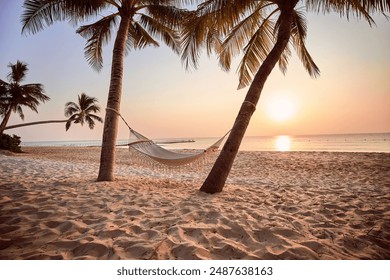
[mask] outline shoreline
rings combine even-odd
[[[313,135],[301,135],[296,136],[290,135],[268,136],[245,136],[240,147],[240,151],[260,151],[264,152],[281,151],[301,151],[320,152],[324,151],[333,152],[369,152],[390,153],[390,133],[363,133],[358,134],[335,134]],[[200,137],[198,138],[192,138],[195,142],[187,142],[172,144],[163,145],[170,149],[205,149],[219,139],[218,137]],[[72,147],[100,146],[101,140],[88,140],[84,141],[52,141],[34,142],[40,146],[51,146],[56,147],[65,146]],[[188,140],[188,138],[166,138],[156,140],[157,142],[166,141]],[[126,144],[130,140],[120,139],[117,144]],[[30,147],[34,147],[32,142]],[[22,145],[24,148],[29,146]]]
[[[25,149],[27,153],[7,155],[0,154],[0,188],[1,194],[0,259],[390,259],[390,161],[390,155],[385,153],[285,152],[239,152],[225,188],[221,194],[210,195],[197,191],[209,171],[177,170],[166,173],[162,170],[153,170],[133,165],[129,161],[127,149],[117,149],[116,182],[96,182],[100,148],[55,147],[51,148],[34,147]]]

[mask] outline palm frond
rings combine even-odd
[[[268,19],[266,18],[271,18],[278,10],[277,9],[273,11],[266,17],[266,9],[274,3],[266,3],[263,5],[259,5],[253,12],[243,19],[235,26],[231,30],[227,35],[223,43],[221,48],[222,50],[219,54],[219,63],[223,70],[228,71],[230,70],[231,63],[232,57],[236,56],[242,52],[245,46],[252,37],[256,31],[260,28],[263,21]]]
[[[9,86],[9,83],[5,82],[4,80],[0,79],[0,85],[1,87],[5,87]]]
[[[65,125],[66,131],[70,128],[70,127],[72,123],[72,122],[76,122],[76,121],[78,117],[78,115],[76,114],[71,116],[70,116],[67,122],[66,123],[66,127]]]
[[[17,61],[15,64],[9,63],[8,66],[11,70],[9,74],[7,76],[7,80],[8,78],[9,82],[20,83],[25,77],[28,71],[28,65],[25,63],[18,60]]]
[[[127,51],[129,51],[132,49],[141,49],[146,47],[147,46],[153,46],[158,47],[159,43],[144,29],[142,25],[137,22],[133,22],[131,27],[129,28],[128,39],[126,43]]]
[[[88,96],[87,94],[83,93],[82,94],[78,96],[78,100],[80,109],[84,111],[89,107],[91,106],[95,106],[95,102],[99,101],[96,98]]]
[[[182,48],[181,55],[181,60],[187,70],[192,67],[196,69],[198,66],[198,62],[205,40],[211,36],[207,36],[208,31],[211,24],[209,19],[207,15],[200,17],[196,13],[192,13],[186,20],[186,25],[182,28],[181,41]]]
[[[161,21],[155,18],[145,14],[141,14],[140,17],[139,24],[137,23],[139,29],[145,31],[141,26],[141,25],[145,27],[149,36],[147,37],[144,31],[142,37],[148,38],[149,37],[150,43],[154,41],[150,40],[153,37],[163,41],[166,45],[170,47],[175,53],[179,53],[180,49],[180,43],[179,36],[177,31],[167,26]],[[155,45],[154,42],[150,44]]]
[[[315,77],[319,76],[320,72],[319,68],[315,63],[305,46],[305,42],[307,31],[306,19],[303,13],[299,11],[295,11],[294,16],[294,20],[292,30],[292,37],[293,45],[297,52],[298,56],[311,77]]]
[[[89,118],[90,117],[95,120],[100,122],[103,123],[103,119],[102,118],[98,116],[93,114],[89,114]]]
[[[85,25],[78,28],[76,32],[82,36],[87,39],[87,43],[84,49],[86,58],[91,67],[98,71],[102,70],[103,64],[103,58],[102,54],[103,48],[103,44],[107,44],[111,37],[111,33],[113,29],[117,24],[116,19],[118,14],[112,14],[105,17],[94,23],[89,25]]]
[[[252,13],[254,9],[258,8],[258,5],[262,5],[265,1],[241,0],[210,0],[204,2],[198,6],[197,13],[198,13],[198,17],[202,17],[206,15],[212,15],[213,19],[213,24],[215,24],[217,28],[226,34],[232,28],[239,22],[246,13]]]
[[[386,13],[390,12],[390,1],[388,0],[328,0],[305,0],[307,10],[326,14],[326,13],[335,12],[344,18],[344,15],[348,19],[352,16],[359,18],[357,19],[364,18],[371,26],[375,23],[371,15],[375,13]]]
[[[82,112],[79,114],[75,114],[79,116],[78,117],[75,121],[75,123],[80,123],[82,127],[83,126],[85,122],[85,118],[88,116],[84,116]]]
[[[10,108],[15,112],[19,112],[18,113],[23,120],[24,116],[21,106],[25,106],[38,114],[38,107],[41,102],[45,102],[51,99],[43,93],[43,86],[40,84],[29,84],[20,86],[19,84],[12,84],[10,88],[7,90],[7,94],[2,101],[4,107],[8,109],[4,109],[7,111]]]
[[[21,17],[22,25],[22,33],[36,33],[51,25],[57,21],[72,21],[76,24],[80,21],[84,21],[92,16],[96,16],[110,4],[105,0],[82,0],[84,1],[76,0],[26,0],[23,5],[24,11]]]
[[[90,114],[90,112],[94,112],[95,113],[100,112],[100,106],[96,104],[98,101],[97,99],[92,97],[86,96],[86,98],[83,103],[80,103],[81,105],[82,110],[86,112],[88,114]]]
[[[178,30],[181,26],[183,22],[187,17],[190,13],[188,10],[184,9],[177,8],[174,4],[179,1],[165,1],[168,3],[157,3],[153,0],[151,5],[147,5],[146,9],[139,9],[143,11],[137,11],[137,13],[142,13],[147,15],[154,19],[158,20],[159,22],[164,24],[164,26],[170,29],[174,30]]]
[[[68,131],[71,125],[72,121],[70,120],[69,119],[66,123],[66,126],[65,124],[66,131]]]
[[[50,97],[44,94],[44,86],[41,84],[26,84],[22,86],[21,85],[20,90],[21,90],[23,95],[32,99],[39,103],[39,101],[44,102],[49,101],[50,99]]]
[[[219,63],[223,70],[228,71],[230,70],[232,57],[237,55],[242,52],[244,45],[249,41],[253,34],[253,31],[257,29],[256,27],[260,20],[260,16],[259,12],[255,12],[244,19],[235,26],[227,36],[223,42],[221,48],[222,51],[218,53],[219,59]]]
[[[88,124],[89,128],[92,130],[94,128],[95,124],[94,120],[89,116],[85,116],[87,117],[85,119]]]
[[[0,116],[3,116],[5,113],[8,107],[9,99],[8,92],[9,84],[4,81],[0,79]]]
[[[22,96],[17,97],[14,104],[16,104],[16,106],[25,106],[37,113],[38,113],[38,107],[40,103],[37,99],[31,96],[23,94]]]
[[[23,121],[25,116],[21,106],[19,105],[15,107],[14,110],[16,112],[17,112],[21,119],[22,119]]]
[[[182,40],[182,46],[181,59],[186,69],[198,67],[198,61],[203,47],[205,46],[209,55],[214,49],[217,53],[221,52],[222,38],[238,23],[242,16],[244,14],[251,11],[256,5],[256,1],[244,0],[210,0],[198,5],[198,9],[189,14],[183,24],[181,36]],[[227,56],[225,60],[229,60]]]
[[[161,5],[169,5],[179,7],[188,7],[188,5],[195,5],[205,1],[203,0],[142,0],[144,1],[139,1],[141,2],[146,5],[146,4]]]
[[[291,56],[291,51],[289,47],[289,45],[287,45],[280,58],[278,63],[280,71],[284,74],[286,74],[288,66],[289,60],[289,59]]]
[[[238,89],[240,89],[247,86],[251,83],[253,75],[257,72],[261,64],[266,58],[272,47],[275,41],[274,33],[273,32],[274,26],[274,22],[271,17],[267,17],[253,36],[244,49],[244,55],[239,65],[238,71],[239,75],[239,84]]]
[[[77,112],[81,110],[79,106],[77,106],[79,105],[73,102],[68,102],[65,104],[65,108],[64,113],[66,117],[69,117],[73,115]]]
[[[90,129],[93,129],[95,126],[95,121],[98,121],[102,123],[104,121],[99,117],[97,116],[92,114],[88,114],[85,118],[86,122],[87,122]]]
[[[95,113],[100,112],[100,106],[99,106],[95,104],[92,104],[88,106],[85,110],[86,112],[91,113],[89,112],[93,112]]]

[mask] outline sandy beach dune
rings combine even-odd
[[[116,182],[96,182],[99,156],[99,148],[73,148],[26,148],[25,155],[0,154],[0,259],[390,259],[390,154],[368,153],[274,152],[240,152],[234,166],[226,187],[222,193],[213,196],[197,191],[209,170],[190,170],[165,173],[136,166],[132,164],[125,149],[118,149],[117,178]]]

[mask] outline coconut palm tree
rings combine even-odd
[[[305,11],[324,12],[322,13],[336,12],[341,16],[363,18],[371,25],[375,23],[371,15],[378,12],[385,13],[390,11],[390,0],[293,0],[289,1],[281,0],[210,0],[206,1],[193,1],[201,3],[188,21],[183,31],[183,52],[182,57],[186,66],[197,66],[200,50],[205,47],[208,53],[215,51],[218,55],[220,64],[225,71],[230,69],[232,57],[244,53],[239,66],[239,88],[250,86],[237,116],[231,132],[220,154],[211,171],[202,186],[200,190],[209,193],[221,192],[228,176],[251,117],[255,110],[264,85],[271,72],[277,63],[283,72],[287,70],[288,59],[291,54],[291,46],[295,49],[303,65],[311,76],[316,78],[319,74],[319,70],[305,46],[307,31],[305,15]]]
[[[17,112],[22,120],[24,119],[23,105],[38,113],[37,108],[41,101],[42,103],[51,99],[44,94],[44,89],[42,84],[26,84],[22,85],[21,83],[25,78],[28,71],[28,65],[18,60],[16,64],[8,63],[11,70],[7,77],[8,82],[4,81],[0,79],[0,114],[3,118],[3,119],[0,125],[0,135],[2,134],[11,116],[12,112]]]
[[[94,20],[93,23],[81,26],[76,32],[86,38],[85,56],[90,65],[97,70],[101,69],[103,64],[102,55],[102,46],[109,41],[111,35],[115,33],[111,71],[111,77],[108,95],[104,125],[100,165],[98,181],[114,181],[115,148],[118,126],[118,115],[122,91],[123,67],[125,53],[132,49],[141,49],[147,46],[159,46],[158,40],[162,40],[178,54],[180,45],[179,38],[177,31],[186,12],[175,7],[174,4],[185,3],[189,0],[62,0],[25,0],[24,5],[24,12],[22,16],[23,27],[22,32],[30,32],[35,33],[52,24],[56,21],[71,21],[77,24],[89,20]]]
[[[66,123],[65,127],[66,131],[69,129],[72,123],[79,123],[83,126],[85,122],[86,122],[91,130],[95,127],[95,121],[103,122],[102,118],[94,114],[100,112],[100,107],[96,104],[98,101],[96,98],[90,97],[84,93],[80,94],[78,97],[78,103],[72,102],[67,102],[65,105],[64,115],[69,119],[61,120],[53,120],[41,121],[26,123],[19,124],[10,126],[4,128],[4,130],[34,125],[56,123]]]
[[[65,106],[65,116],[69,117],[69,118],[66,124],[66,130],[68,130],[72,122],[76,123],[80,123],[82,126],[86,121],[90,129],[93,129],[95,125],[95,121],[103,122],[102,118],[92,113],[100,112],[100,107],[96,104],[97,100],[96,98],[90,97],[83,93],[78,96],[78,104],[73,102],[67,102]]]

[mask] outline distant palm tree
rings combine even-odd
[[[95,121],[103,122],[102,118],[92,113],[100,112],[100,106],[96,105],[97,99],[92,97],[87,96],[84,92],[78,96],[78,104],[71,102],[67,102],[65,106],[65,116],[69,118],[66,124],[66,130],[68,130],[72,122],[76,123],[80,123],[82,126],[86,121],[90,129],[93,129],[95,125]]]
[[[24,115],[22,107],[25,106],[38,113],[37,108],[41,101],[42,103],[51,99],[44,94],[43,84],[30,84],[20,85],[26,76],[28,69],[27,64],[23,63],[18,60],[15,64],[10,63],[8,66],[11,70],[7,77],[8,82],[4,81],[0,79],[0,114],[3,118],[3,119],[0,125],[0,134],[2,134],[10,118],[12,112],[17,112],[22,120],[24,120]]]
[[[221,192],[229,174],[240,145],[255,109],[266,81],[274,67],[278,63],[282,73],[286,71],[289,57],[291,56],[291,46],[295,49],[304,66],[310,75],[315,77],[319,74],[319,70],[306,48],[305,43],[307,28],[304,10],[324,13],[335,12],[348,18],[352,15],[366,20],[371,26],[374,22],[371,15],[375,13],[385,13],[390,11],[390,0],[384,0],[257,0],[208,0],[199,1],[195,0],[191,2],[202,2],[188,22],[183,32],[183,59],[187,67],[191,65],[196,67],[201,48],[205,47],[209,53],[215,51],[218,55],[222,69],[229,70],[233,56],[243,53],[243,57],[239,66],[239,88],[250,86],[244,101],[240,109],[230,134],[216,162],[201,188],[203,192],[212,193]],[[300,2],[302,7],[297,7]]]
[[[95,121],[103,122],[102,118],[94,114],[100,112],[100,107],[96,104],[98,101],[96,98],[90,97],[84,93],[78,96],[78,103],[72,102],[67,102],[65,105],[65,109],[64,111],[65,115],[69,119],[61,120],[55,120],[41,121],[26,123],[19,124],[10,126],[4,128],[4,130],[34,125],[56,123],[62,123],[66,122],[65,129],[66,127],[66,132],[70,127],[72,123],[79,123],[83,126],[84,123],[87,122],[90,129],[93,129],[95,125]]]
[[[103,67],[102,44],[108,42],[112,33],[116,34],[113,51],[110,86],[108,95],[103,135],[100,165],[98,181],[114,181],[115,147],[118,129],[118,115],[122,91],[123,67],[125,53],[131,49],[141,49],[147,46],[159,46],[157,40],[161,40],[178,54],[180,46],[178,29],[186,12],[175,7],[174,4],[187,3],[187,0],[59,0],[25,0],[24,5],[24,13],[22,17],[23,27],[22,32],[28,31],[35,33],[52,24],[56,21],[71,21],[75,23],[91,19],[98,20],[91,24],[82,26],[76,31],[87,39],[85,54],[87,60],[93,68],[99,70]],[[107,11],[107,15],[102,16],[103,11]]]

